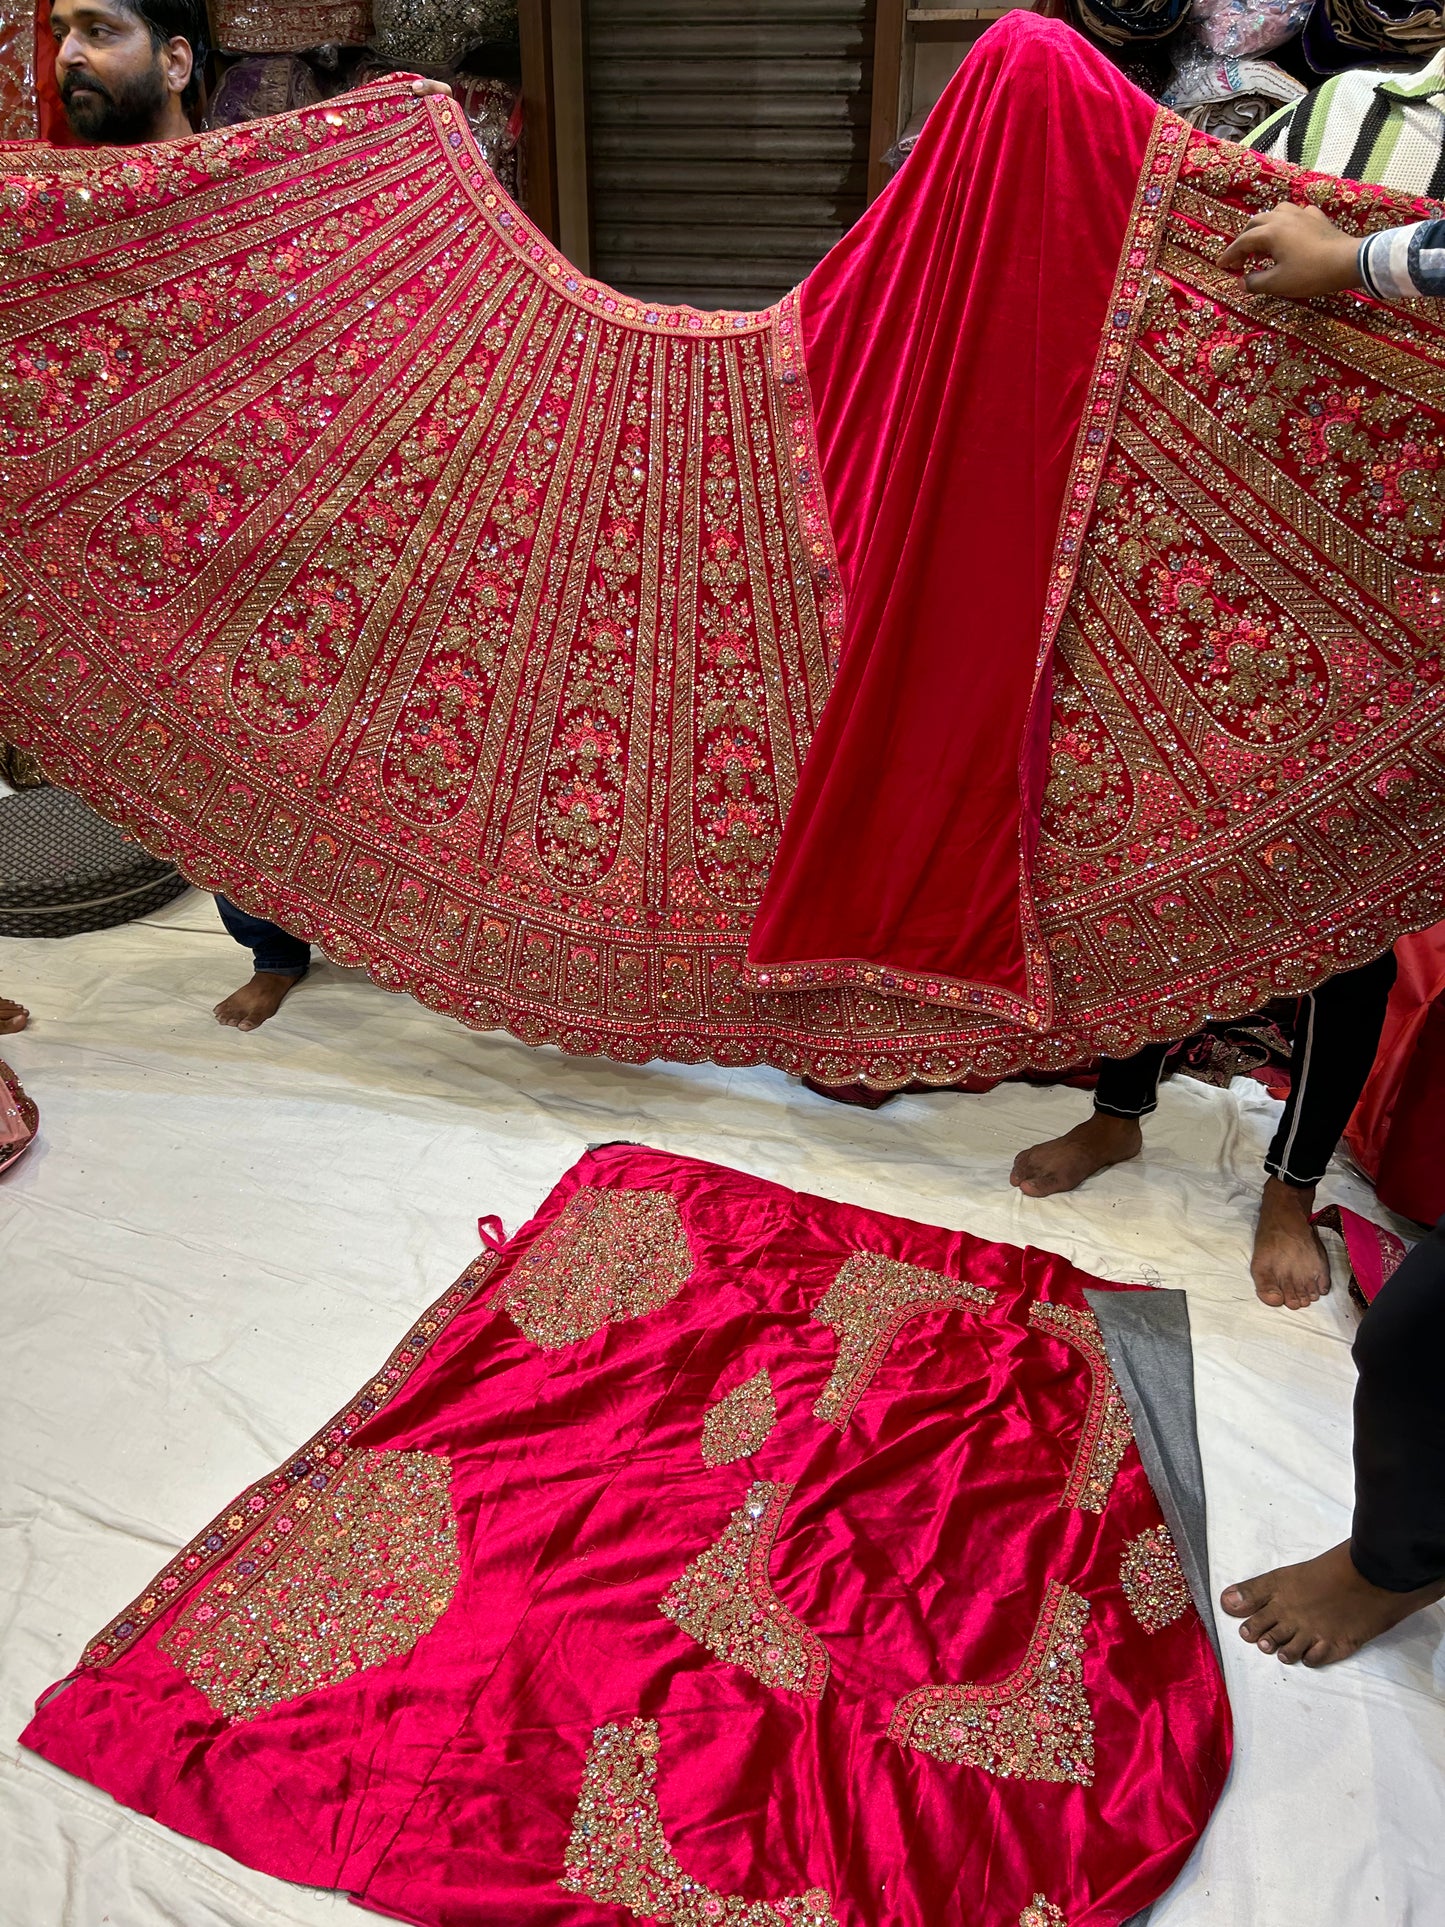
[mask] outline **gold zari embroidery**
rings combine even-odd
[[[1067,1927],[1066,1917],[1061,1909],[1052,1903],[1042,1894],[1036,1894],[1020,1914],[1018,1927]]]
[[[998,1777],[1092,1785],[1094,1721],[1082,1679],[1083,1637],[1089,1614],[1088,1601],[1053,1581],[1023,1663],[1003,1681],[986,1684],[971,1682],[917,1688],[897,1704],[889,1734],[900,1744],[949,1764],[970,1764]]]
[[[756,1482],[718,1540],[690,1563],[659,1604],[662,1613],[718,1658],[744,1669],[766,1686],[820,1698],[829,1674],[829,1657],[819,1638],[775,1595],[769,1571],[770,1556],[793,1485]]]
[[[828,1894],[822,1888],[773,1901],[748,1901],[737,1895],[722,1895],[684,1872],[668,1843],[658,1808],[656,1782],[659,1735],[655,1721],[636,1719],[597,1727],[587,1759],[560,1886],[601,1903],[622,1906],[639,1918],[672,1923],[672,1927],[715,1927],[724,1920],[732,1927],[837,1927]]]
[[[1053,1332],[1082,1355],[1090,1369],[1091,1387],[1081,1440],[1059,1505],[1100,1513],[1104,1508],[1120,1463],[1133,1435],[1128,1413],[1109,1364],[1098,1322],[1091,1311],[1038,1302],[1029,1308],[1029,1323],[1036,1329]]]
[[[498,1302],[532,1341],[549,1350],[580,1343],[611,1324],[643,1316],[673,1300],[692,1274],[692,1257],[676,1203],[670,1191],[583,1188],[519,1259],[499,1291]]]
[[[458,1581],[457,1537],[450,1493],[450,1463],[445,1457],[418,1451],[368,1451],[350,1455],[318,1496],[296,1495],[290,1511],[300,1519],[288,1534],[245,1549],[160,1643],[214,1708],[233,1720],[251,1719],[268,1708],[408,1653],[448,1608]]]
[[[1140,1533],[1129,1542],[1121,1558],[1120,1581],[1132,1615],[1148,1633],[1157,1632],[1181,1617],[1193,1603],[1168,1527],[1161,1525]]]
[[[777,1409],[769,1371],[764,1367],[722,1398],[708,1411],[704,1423],[701,1445],[702,1457],[709,1466],[720,1467],[755,1454],[767,1440],[777,1420]]]
[[[844,1262],[812,1316],[835,1331],[839,1342],[835,1367],[814,1408],[814,1415],[843,1429],[887,1350],[905,1323],[930,1311],[947,1310],[964,1305],[985,1309],[993,1303],[995,1294],[988,1289],[872,1252],[858,1252]]]

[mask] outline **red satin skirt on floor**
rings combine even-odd
[[[1197,134],[1147,100],[1068,28],[1019,11],[978,42],[892,185],[800,288],[768,312],[702,314],[619,295],[573,270],[495,186],[455,105],[388,82],[293,114],[160,147],[0,154],[0,729],[184,873],[463,1022],[584,1053],[774,1064],[832,1082],[948,1082],[1123,1053],[1312,984],[1445,914],[1444,320],[1436,304],[1250,298],[1216,257],[1250,214],[1292,195],[1362,232],[1431,210],[1396,193],[1317,178]]]
[[[1231,1724],[1221,1674],[1143,1468],[1080,1273],[1065,1260],[830,1202],[693,1160],[617,1145],[587,1155],[504,1250],[471,1266],[332,1423],[222,1512],[96,1640],[24,1734],[25,1745],[165,1824],[284,1879],[341,1889],[377,1912],[426,1927],[595,1927],[635,1919],[707,1927],[1115,1927],[1170,1886],[1208,1818],[1228,1770]]]

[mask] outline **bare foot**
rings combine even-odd
[[[288,994],[300,980],[299,976],[258,970],[249,981],[215,1007],[214,1013],[221,1025],[251,1032],[272,1017]]]
[[[1445,1597],[1445,1580],[1406,1594],[1384,1590],[1368,1582],[1354,1566],[1347,1541],[1310,1560],[1281,1568],[1225,1589],[1220,1599],[1225,1612],[1244,1621],[1239,1635],[1285,1663],[1319,1667],[1342,1660],[1413,1613]]]
[[[1097,1112],[1064,1135],[1023,1150],[1014,1161],[1009,1182],[1028,1196],[1041,1197],[1072,1190],[1099,1171],[1137,1156],[1142,1148],[1142,1131],[1139,1121]]]
[[[1298,1189],[1269,1176],[1264,1185],[1250,1268],[1258,1298],[1269,1307],[1306,1308],[1330,1290],[1330,1270],[1324,1247],[1310,1220],[1315,1189]]]
[[[28,1023],[29,1014],[25,1007],[11,1000],[0,997],[0,1034],[7,1035],[17,1033],[25,1029]]]

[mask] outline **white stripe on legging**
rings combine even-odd
[[[1298,1081],[1293,1088],[1295,1108],[1290,1131],[1278,1163],[1279,1176],[1292,1175],[1289,1171],[1289,1163],[1303,1110],[1306,1090],[1312,1059],[1316,1009],[1315,994],[1312,990],[1307,996],[1309,1006],[1304,1054]],[[1307,1183],[1313,1181],[1296,1179],[1296,1183]]]

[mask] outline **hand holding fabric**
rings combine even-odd
[[[1220,257],[1220,265],[1230,271],[1243,273],[1245,288],[1250,292],[1296,299],[1361,287],[1358,239],[1344,234],[1319,208],[1282,202],[1270,211],[1253,217]],[[1262,256],[1270,258],[1270,266],[1245,271],[1245,261]]]

